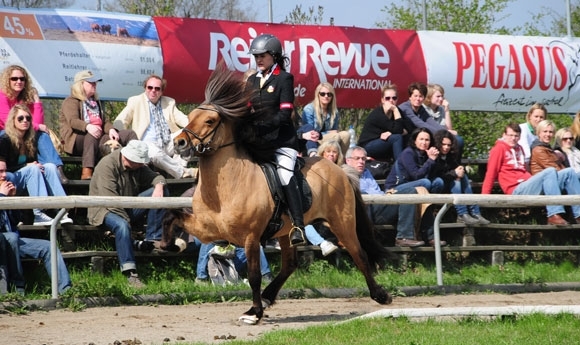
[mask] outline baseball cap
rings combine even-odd
[[[74,78],[74,82],[77,82],[83,80],[89,82],[97,82],[102,81],[102,78],[98,75],[89,70],[84,70],[77,73],[76,74]]]

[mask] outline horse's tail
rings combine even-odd
[[[347,175],[354,192],[356,201],[355,202],[356,228],[357,236],[362,248],[367,254],[370,266],[374,270],[376,270],[377,266],[382,265],[385,259],[391,259],[393,256],[391,252],[381,245],[379,241],[376,239],[374,225],[367,212],[367,208],[360,191],[360,182],[358,172],[350,167],[344,165],[343,169]]]
[[[179,209],[168,209],[165,214],[162,221],[163,229],[162,238],[160,244],[161,249],[173,252],[178,252],[182,249],[175,244],[174,227],[179,226],[176,224],[182,224],[184,216],[184,211]]]

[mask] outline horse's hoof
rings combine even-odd
[[[243,314],[245,315],[240,316],[238,320],[246,324],[251,325],[255,325],[261,320],[255,315],[247,315]]]

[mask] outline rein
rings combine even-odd
[[[216,151],[224,147],[234,144],[234,141],[221,145],[216,148],[211,147],[211,145],[219,127],[223,125],[219,111],[213,108],[200,106],[197,109],[216,112],[220,116],[220,120],[217,126],[211,131],[203,137],[192,131],[186,127],[181,130],[186,133],[188,139],[188,143],[192,150],[193,150],[200,154],[208,153],[212,151]],[[192,145],[192,136],[200,142],[198,145]],[[204,140],[210,136],[212,137],[208,141],[204,143]]]

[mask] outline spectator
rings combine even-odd
[[[399,107],[405,124],[405,128],[408,133],[412,133],[416,128],[426,128],[432,133],[434,133],[441,129],[446,129],[446,127],[442,125],[432,117],[423,105],[428,90],[426,85],[419,82],[411,83],[408,88],[409,100],[403,103]],[[458,151],[459,153],[458,160],[461,161],[464,144],[463,138],[455,133],[458,144]]]
[[[99,159],[99,147],[110,139],[118,141],[122,145],[126,145],[130,140],[138,138],[133,131],[122,130],[117,131],[103,113],[103,109],[96,90],[98,82],[102,81],[101,77],[88,70],[76,73],[71,89],[71,95],[64,100],[60,112],[60,131],[64,144],[65,153],[75,156],[82,156],[82,167],[81,180],[91,179],[96,165]]]
[[[457,132],[452,129],[452,122],[450,114],[450,108],[448,100],[444,96],[444,89],[441,85],[437,84],[427,84],[427,92],[426,96],[424,100],[423,106],[429,115],[444,128],[448,130],[452,135],[457,135]]]
[[[317,154],[321,157],[325,158],[338,165],[341,166],[345,163],[343,154],[339,142],[334,140],[330,140],[324,142],[319,146]]]
[[[15,185],[19,195],[23,193],[26,187],[29,196],[67,196],[60,182],[57,168],[54,163],[38,163],[38,137],[32,126],[32,116],[27,106],[23,104],[17,104],[10,111],[7,120],[4,134],[0,138],[0,155],[5,156],[8,172],[7,179]],[[34,225],[51,225],[54,220],[39,209],[33,209]],[[65,214],[61,219],[61,224],[74,222]]]
[[[580,195],[580,183],[573,169],[564,169],[557,172],[555,168],[551,167],[545,169],[533,176],[526,170],[523,149],[518,143],[521,133],[521,128],[517,124],[511,123],[505,127],[502,138],[497,140],[489,155],[487,169],[482,188],[482,194],[490,194],[495,180],[499,181],[500,186],[505,194],[522,195],[561,195],[561,191],[565,190],[569,195]],[[559,215],[565,212],[564,207],[560,205],[546,205],[548,224],[557,225],[566,225],[569,223]],[[576,222],[580,222],[580,205],[573,205],[572,209]]]
[[[550,145],[555,133],[555,126],[553,122],[549,120],[543,120],[536,125],[536,132],[539,139],[535,139],[531,145],[530,168],[531,175],[534,175],[549,167],[553,167],[558,171],[566,168],[566,155],[559,151],[554,150]]]
[[[58,171],[61,184],[67,184],[69,181],[64,173],[62,161],[52,142],[49,134],[50,130],[44,123],[44,113],[42,104],[37,91],[33,86],[32,81],[27,71],[23,67],[16,65],[10,65],[3,70],[0,82],[0,130],[4,130],[9,111],[17,104],[23,104],[27,106],[32,117],[32,123],[34,130],[38,132],[38,159],[41,164],[48,163],[52,163],[56,165]]]
[[[160,198],[169,195],[165,178],[148,167],[149,159],[147,143],[137,140],[133,140],[120,150],[115,151],[100,160],[95,169],[94,178],[90,181],[89,196],[134,196]],[[132,286],[139,288],[144,286],[137,273],[132,245],[131,228],[131,223],[147,223],[145,241],[140,248],[151,251],[155,241],[161,240],[162,230],[162,219],[165,213],[164,209],[144,209],[101,207],[88,208],[88,220],[90,224],[111,230],[115,236],[115,241],[121,270]]]
[[[114,122],[115,127],[119,129],[131,128],[136,134],[139,139],[147,144],[149,148],[149,154],[152,164],[177,179],[184,178],[197,178],[197,169],[186,167],[188,162],[175,155],[172,137],[178,135],[183,127],[189,123],[188,117],[177,108],[174,99],[163,95],[167,85],[166,80],[156,75],[149,75],[143,83],[145,89],[143,93],[129,98],[126,107],[119,113]]]
[[[385,181],[385,190],[393,188],[399,190],[404,187],[414,187],[421,186],[427,189],[431,193],[439,193],[443,191],[444,184],[442,179],[436,176],[436,161],[439,155],[439,150],[433,145],[434,143],[432,136],[429,130],[425,128],[417,128],[411,134],[409,147],[405,148],[395,163]]]
[[[371,157],[377,160],[387,161],[391,159],[394,161],[399,157],[404,147],[403,140],[403,135],[406,134],[404,127],[404,121],[397,105],[397,89],[395,85],[387,84],[381,89],[381,105],[373,110],[366,119],[357,144],[364,148]]]
[[[570,129],[573,135],[574,139],[574,143],[573,143],[576,148],[580,149],[580,111],[578,111],[574,117],[572,124],[570,127]]]
[[[327,82],[323,82],[316,86],[314,100],[303,108],[302,119],[303,125],[298,131],[298,136],[306,141],[307,156],[316,156],[319,144],[324,141],[331,140],[338,141],[344,155],[350,144],[350,135],[348,131],[339,131],[340,114],[337,108],[337,103],[335,90],[331,84]]]
[[[574,137],[570,128],[562,128],[557,131],[555,137],[555,150],[558,150],[566,155],[565,165],[574,169],[580,177],[580,149],[574,146]]]
[[[294,76],[286,71],[288,57],[283,54],[281,42],[274,36],[270,34],[261,34],[252,41],[249,53],[253,54],[258,72],[247,79],[246,86],[247,90],[256,90],[255,95],[251,102],[251,110],[259,110],[270,114],[267,120],[256,123],[254,130],[258,135],[255,144],[274,151],[275,158],[278,166],[278,173],[284,192],[292,225],[289,235],[291,246],[306,245],[306,240],[304,236],[304,224],[302,202],[297,180],[294,174],[295,165],[298,154],[298,143],[297,132],[292,119],[292,115],[294,107]]]
[[[435,147],[439,150],[439,155],[436,161],[437,176],[442,178],[445,184],[445,191],[455,194],[472,194],[472,188],[464,167],[457,162],[457,144],[455,136],[449,130],[440,130],[434,134]],[[478,205],[455,205],[455,207],[459,221],[469,225],[481,224],[486,225],[491,222],[482,216]]]
[[[416,247],[424,245],[426,241],[430,246],[434,246],[433,221],[432,212],[426,211],[420,221],[420,230],[424,240],[419,240],[415,238],[415,225],[417,206],[413,204],[390,205],[384,204],[372,204],[369,208],[371,218],[374,224],[397,224],[397,231],[395,245],[402,247]],[[360,177],[360,185],[361,193],[366,194],[384,194],[375,180],[365,166],[365,162],[367,158],[366,152],[363,147],[355,146],[347,151],[346,159],[347,165],[356,170]],[[391,194],[397,193],[402,194],[417,194],[416,188],[412,187],[405,187],[396,191],[394,190],[387,192]],[[441,241],[441,246],[446,245],[446,241]]]
[[[536,103],[531,106],[527,113],[526,118],[526,122],[519,125],[521,134],[518,144],[522,147],[524,153],[524,157],[526,165],[530,165],[529,164],[531,153],[531,144],[537,139],[536,130],[536,126],[542,121],[546,119],[547,115],[547,109],[542,103]]]
[[[42,261],[49,276],[52,276],[51,261],[50,241],[38,239],[20,237],[16,225],[20,220],[16,215],[15,211],[0,210],[0,232],[9,244],[8,259],[13,261],[9,268],[9,275],[17,293],[24,294],[25,288],[23,269],[20,258],[30,258]],[[57,264],[58,292],[61,294],[67,291],[72,285],[69,274],[61,254],[57,248]],[[7,163],[5,157],[0,157],[0,197],[7,197],[15,195],[17,189],[11,182],[7,182]]]

